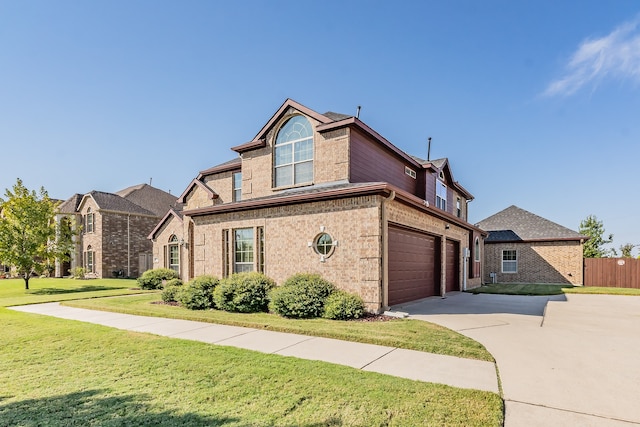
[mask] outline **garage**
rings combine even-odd
[[[458,241],[446,240],[446,267],[445,292],[460,291],[459,278],[459,249],[460,245]]]
[[[417,231],[390,224],[388,230],[388,305],[394,305],[440,294],[438,281],[440,268],[440,238]]]

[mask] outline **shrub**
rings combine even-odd
[[[177,302],[177,294],[181,289],[183,282],[179,279],[171,279],[165,284],[162,292],[161,297],[164,302]]]
[[[285,281],[283,285],[272,290],[270,294],[270,300],[269,309],[278,314],[285,317],[300,318],[309,318],[323,316],[325,300],[331,294],[337,290],[332,283],[325,280],[319,275],[315,274],[296,274]]]
[[[76,279],[81,280],[85,278],[85,269],[82,267],[76,267],[72,269],[71,272],[73,279]]]
[[[214,291],[214,300],[217,308],[228,311],[245,313],[267,311],[269,301],[268,297],[269,291],[275,287],[275,282],[271,279],[263,274],[262,273],[243,273],[235,274],[221,281]]]
[[[160,289],[164,281],[172,279],[179,278],[179,276],[177,272],[171,269],[165,268],[154,269],[145,271],[137,280],[138,283],[141,289]]]
[[[189,309],[196,310],[201,310],[215,308],[215,304],[213,298],[213,292],[215,288],[219,283],[218,279],[212,276],[204,275],[195,278],[182,287],[177,293],[176,298],[180,304]]]
[[[343,320],[356,319],[361,317],[364,315],[365,309],[364,303],[361,297],[341,290],[338,290],[330,295],[326,300],[325,305],[325,311],[323,317],[335,320]]]

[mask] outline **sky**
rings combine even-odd
[[[640,3],[634,0],[561,0],[333,1],[271,1],[55,0],[0,0],[0,192],[12,187],[19,177],[30,190],[44,187],[52,198],[64,199],[94,190],[113,192],[144,182],[179,196],[198,172],[238,156],[229,148],[250,141],[288,97],[320,113],[331,111],[354,115],[361,105],[360,119],[406,153],[427,158],[427,138],[432,136],[431,159],[447,157],[455,179],[475,196],[468,209],[472,224],[514,205],[577,231],[582,220],[594,214],[614,236],[614,248],[627,243],[640,244],[640,198],[636,192],[640,157]]]

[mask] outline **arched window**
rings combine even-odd
[[[88,245],[86,249],[85,256],[85,269],[86,273],[94,273],[95,271],[95,253],[91,245]]]
[[[87,211],[85,218],[85,231],[86,233],[90,233],[94,232],[94,214],[91,209],[92,208],[88,208]]]
[[[304,117],[299,115],[291,118],[285,122],[278,132],[275,142],[274,157],[274,173],[275,187],[280,187],[306,183],[311,183],[313,180],[313,163],[314,151],[313,134],[311,123]]]
[[[167,254],[167,267],[179,273],[180,269],[180,260],[179,241],[176,235],[172,235],[169,239],[168,249]]]

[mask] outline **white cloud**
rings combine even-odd
[[[583,41],[567,62],[565,75],[551,82],[543,93],[543,96],[566,96],[571,95],[587,85],[593,85],[606,78],[630,79],[640,83],[640,17],[618,27],[607,36],[597,39],[588,39]]]

